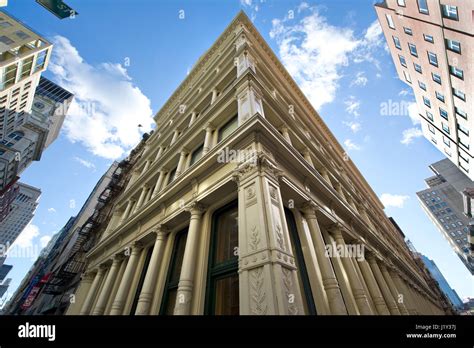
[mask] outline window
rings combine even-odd
[[[431,43],[434,43],[434,39],[432,35],[424,34],[423,33],[424,40]]]
[[[172,254],[165,287],[161,307],[160,314],[169,315],[173,315],[176,301],[178,286],[184,254],[187,236],[187,229],[186,229],[176,234],[174,242]]]
[[[418,57],[416,46],[417,45],[411,44],[413,43],[408,43],[408,45],[410,52],[412,56]]]
[[[444,136],[443,135],[443,140],[444,144],[448,146],[449,148],[450,146],[450,140]]]
[[[400,49],[401,51],[401,46],[399,38],[395,36],[392,36],[393,38],[394,43],[396,48]]]
[[[203,151],[203,144],[200,145],[200,146],[193,151],[191,155],[190,166],[194,164],[196,162],[202,157]]]
[[[445,98],[444,95],[436,91],[435,94],[436,94],[436,98],[444,103],[445,102]]]
[[[438,82],[436,83],[441,84],[441,79],[440,75],[436,74],[437,73],[432,73],[432,77],[433,81]]]
[[[405,79],[408,83],[412,83],[411,77],[410,76],[408,72],[404,70],[403,72],[405,77]]]
[[[3,28],[7,28],[12,26],[12,24],[8,22],[4,21],[3,21],[1,22],[0,23],[0,27]]]
[[[226,138],[237,128],[238,123],[238,119],[237,115],[236,115],[225,124],[218,130],[218,142],[219,142]]]
[[[427,0],[418,0],[418,8],[420,13],[425,14],[429,14],[427,2]]]
[[[420,81],[418,81],[419,86],[422,90],[426,91],[426,87],[425,83],[424,83]]]
[[[314,300],[312,294],[311,287],[306,267],[302,248],[300,239],[298,234],[297,225],[293,213],[289,209],[285,208],[285,215],[289,232],[290,240],[292,248],[293,254],[295,256],[296,266],[298,269],[298,280],[300,284],[300,288],[303,293],[302,299],[305,310],[305,314],[313,315],[317,314]]]
[[[450,134],[450,130],[448,126],[443,122],[442,123],[442,127],[443,131],[447,133],[448,134]]]
[[[169,172],[168,181],[167,180],[167,185],[171,183],[175,178],[177,169],[177,167],[174,168],[174,169]]]
[[[434,120],[433,115],[431,112],[427,111],[426,112],[427,118],[432,121]]]
[[[449,19],[454,20],[458,20],[458,15],[457,6],[449,5],[441,5],[442,13],[443,17]]]
[[[448,115],[447,111],[441,108],[439,108],[439,110],[440,116],[447,120],[448,120]]]
[[[453,90],[453,94],[460,99],[464,101],[466,101],[466,98],[465,93],[455,88],[451,89]]]
[[[413,34],[411,29],[406,27],[404,27],[404,32],[409,35],[412,35]]]
[[[467,163],[469,163],[469,158],[467,156],[465,157],[463,152],[461,151],[459,151],[459,157],[465,161]]]
[[[448,39],[446,39],[446,43],[447,47],[449,50],[460,54],[461,52],[461,46],[460,42]]]
[[[460,138],[458,140],[459,144],[463,146],[465,149],[469,150],[469,145],[464,143]]]
[[[406,0],[397,0],[397,4],[402,7],[405,7],[406,6],[405,1]]]
[[[8,37],[6,36],[0,36],[0,42],[5,44],[6,45],[10,45],[15,42]]]
[[[405,58],[403,56],[399,55],[399,60],[401,65],[405,67],[407,67],[407,64]]]
[[[434,66],[438,67],[438,64],[437,55],[431,52],[428,52],[428,59],[430,64]]]
[[[431,108],[431,104],[429,99],[428,98],[423,96],[423,101],[424,103],[427,107]]]
[[[419,64],[415,63],[414,64],[414,68],[418,73],[422,73],[422,68]]]
[[[429,131],[434,134],[435,134],[435,130],[433,126],[429,124],[428,127]],[[436,144],[436,141],[435,142]]]
[[[44,50],[44,51],[39,52],[37,56],[36,63],[34,71],[35,72],[42,69],[43,68],[46,61],[46,57],[48,52],[48,50]]]
[[[24,59],[22,63],[21,68],[20,78],[23,78],[29,76],[32,68],[33,62],[33,56],[30,57],[25,59]]]
[[[392,18],[391,15],[387,14],[386,13],[386,17],[388,25],[391,29],[395,29],[394,23]]]
[[[451,75],[455,76],[461,79],[463,79],[463,70],[460,69],[456,67],[450,65],[449,68]]]
[[[460,116],[464,118],[465,119],[467,119],[467,113],[457,107],[455,107],[455,113]]]
[[[467,136],[469,136],[469,130],[467,128],[460,124],[458,124],[458,129]]]
[[[22,40],[26,40],[26,39],[30,38],[30,35],[29,35],[24,32],[20,30],[15,32],[15,35]]]
[[[239,286],[238,263],[238,257],[235,251],[238,246],[238,205],[236,200],[233,203],[215,212],[213,216],[209,261],[208,282],[206,298],[206,314],[221,315],[239,315]]]

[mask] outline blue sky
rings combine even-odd
[[[413,96],[407,86],[399,80],[377,24],[372,0],[287,1],[255,0],[230,1],[68,0],[69,4],[80,13],[75,19],[58,20],[33,1],[10,1],[6,10],[55,43],[54,57],[45,75],[75,93],[76,97],[59,138],[43,154],[41,161],[32,164],[22,175],[21,181],[41,188],[43,192],[35,218],[18,240],[19,246],[37,245],[58,231],[80,208],[98,179],[115,158],[120,158],[139,140],[140,132],[152,128],[152,117],[185,77],[197,59],[205,52],[241,9],[245,10],[264,37],[294,77],[384,204],[388,216],[393,216],[417,250],[432,258],[461,298],[474,296],[472,277],[422,210],[414,193],[424,188],[424,179],[431,175],[428,165],[445,157],[422,137],[414,116]],[[6,262],[15,265],[9,276],[13,278],[10,292],[14,291],[33,262],[29,259],[9,257]],[[390,115],[382,115],[384,106],[392,107]],[[402,107],[402,112],[392,109]]]

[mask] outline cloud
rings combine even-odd
[[[42,248],[46,247],[49,242],[52,238],[51,236],[47,235],[40,237],[40,244],[41,248]]]
[[[357,133],[361,128],[361,124],[359,122],[349,121],[343,121],[343,124],[350,128],[352,132]]]
[[[383,193],[380,197],[380,199],[382,203],[385,207],[390,207],[403,208],[405,201],[409,199],[410,197],[406,195],[400,195],[385,193]]]
[[[153,123],[152,112],[149,99],[134,85],[125,68],[121,65],[107,62],[94,65],[87,63],[67,38],[60,36],[55,36],[52,40],[54,44],[54,48],[49,68],[58,84],[72,92],[75,96],[65,120],[63,128],[68,139],[72,142],[79,142],[95,155],[109,159],[115,159],[121,156],[140,141],[141,135],[138,125],[142,124],[142,131],[149,131]]]
[[[382,29],[378,20],[374,20],[371,24],[367,29],[365,33],[364,38],[367,44],[380,45],[382,45],[384,42]]]
[[[417,127],[412,127],[414,128],[405,129],[402,134],[402,139],[400,142],[405,145],[408,145],[412,143],[414,139],[423,136],[422,130],[421,129]]]
[[[52,207],[50,209],[49,207],[47,211],[53,213],[57,212],[56,211],[56,209]]]
[[[39,227],[35,225],[30,223],[25,228],[16,239],[12,245],[11,248],[16,247],[25,248],[32,247],[33,243],[33,239],[40,235]]]
[[[350,86],[355,86],[353,85],[360,86],[364,86],[367,84],[368,80],[368,78],[366,77],[364,72],[358,72],[356,75],[355,79],[350,83]]]
[[[346,139],[344,142],[344,144],[349,151],[354,150],[356,151],[361,149],[361,147],[353,142],[351,139]]]
[[[418,106],[416,102],[410,102],[407,107],[408,112],[408,116],[409,116],[411,120],[413,125],[417,125],[421,123],[420,119]]]
[[[316,109],[334,100],[342,73],[341,69],[349,64],[351,54],[357,47],[359,43],[351,29],[334,26],[328,23],[325,17],[321,15],[314,6],[300,10],[310,14],[299,20],[294,19],[290,20],[288,16],[283,19],[273,19],[270,37],[276,41],[280,58],[285,67],[295,80]]]
[[[346,106],[346,112],[353,115],[357,117],[360,115],[358,111],[360,107],[360,101],[355,98],[354,96],[350,96],[344,103]]]
[[[78,162],[85,167],[90,169],[94,169],[94,171],[96,167],[95,166],[93,163],[83,159],[79,157],[74,157],[74,160]]]

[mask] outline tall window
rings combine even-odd
[[[237,128],[238,124],[238,116],[236,115],[225,124],[218,130],[218,142],[222,141],[224,139],[228,136]]]
[[[458,20],[458,15],[457,6],[449,5],[441,5],[442,10],[442,14],[444,18],[455,20]]]
[[[212,224],[211,242],[209,260],[208,282],[206,302],[206,310],[207,314],[218,315],[239,315],[239,286],[238,263],[238,209],[237,200],[222,208],[214,213]]]
[[[163,296],[161,307],[160,314],[173,315],[174,309],[176,301],[179,279],[181,271],[185,248],[187,236],[187,229],[186,229],[176,234],[171,259],[170,266],[168,272],[166,284],[164,291]]]
[[[44,51],[39,52],[37,56],[34,71],[35,72],[42,69],[43,68],[45,63],[48,50],[44,50]]]
[[[401,46],[399,38],[395,36],[393,36],[393,40],[396,48],[400,49],[401,51]]]
[[[316,315],[317,314],[315,305],[305,263],[302,249],[301,244],[298,233],[296,224],[293,213],[289,209],[285,208],[285,214],[293,253],[295,257],[296,265],[298,269],[298,278],[300,285],[300,287],[303,291],[303,304],[305,308],[305,313],[312,315]]]
[[[202,157],[203,151],[203,144],[202,144],[192,152],[191,156],[190,165],[192,165],[196,162]]]
[[[423,96],[423,101],[426,106],[430,108],[431,108],[431,104],[429,99],[427,97]]]
[[[427,4],[427,0],[418,0],[418,8],[420,13],[425,14],[429,14],[428,6]]]
[[[386,17],[388,25],[391,29],[395,29],[394,23],[392,18],[391,15],[387,14],[386,13]]]

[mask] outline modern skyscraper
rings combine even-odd
[[[431,220],[446,239],[455,252],[473,275],[474,273],[474,260],[470,254],[470,246],[468,237],[469,233],[469,226],[470,218],[464,215],[464,209],[462,191],[468,187],[474,187],[473,182],[463,173],[448,159],[444,159],[431,165],[430,168],[435,175],[426,179],[427,189],[417,192],[418,197],[422,207]]]
[[[40,189],[22,183],[18,183],[19,189],[19,193],[11,205],[11,211],[5,219],[0,224],[0,245],[6,245],[11,246],[18,236],[20,234],[33,218],[41,193]]]
[[[287,315],[298,314],[389,314],[444,313],[439,299],[428,285],[399,232],[384,213],[381,202],[338,142],[246,15],[241,11],[196,65],[155,117],[158,129],[145,142],[143,153],[134,165],[132,178],[112,205],[113,217],[97,231],[100,240],[87,254],[87,268],[67,314],[217,314]]]
[[[463,303],[454,289],[452,289],[434,261],[422,254],[420,254],[421,259],[435,280],[437,281],[440,288],[456,309],[462,309]]]
[[[474,23],[472,15],[474,11],[474,2],[470,0],[386,0],[374,6],[376,11],[398,74],[399,78],[413,89],[419,113],[423,134],[431,142],[470,178],[474,180],[474,146],[473,71]]]

